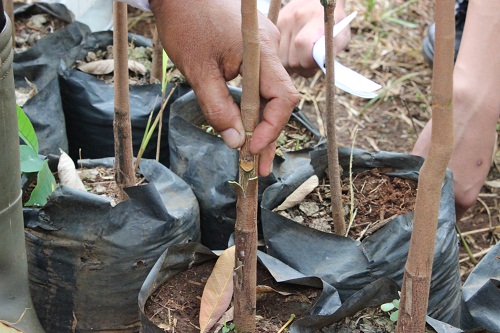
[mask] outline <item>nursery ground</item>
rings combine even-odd
[[[376,2],[366,0],[362,1],[346,1],[346,12],[358,11],[357,17],[351,24],[351,40],[347,49],[337,55],[337,60],[354,70],[382,85],[381,94],[378,98],[371,100],[356,97],[337,89],[336,122],[339,145],[366,149],[372,151],[383,150],[404,153],[410,153],[420,132],[431,116],[431,90],[432,71],[423,58],[420,44],[433,20],[434,11],[433,2],[422,1],[384,0]],[[466,278],[475,265],[475,260],[480,260],[491,247],[498,242],[500,235],[500,209],[499,205],[500,155],[497,151],[488,178],[475,204],[457,224],[457,229],[462,233],[463,239],[456,235],[460,242],[460,256],[462,279]],[[307,79],[297,76],[293,76],[295,84],[301,95],[300,107],[321,130],[323,126],[322,115],[325,108],[325,81],[323,73],[319,70],[316,76]],[[131,31],[151,37],[151,26],[154,22],[153,16],[130,7],[129,24]]]

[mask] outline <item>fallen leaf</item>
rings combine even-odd
[[[313,175],[301,185],[291,194],[286,198],[284,202],[275,209],[275,211],[285,210],[294,206],[303,201],[305,197],[313,191],[319,184],[319,180],[317,176]]]
[[[90,74],[97,75],[111,74],[114,70],[114,59],[103,59],[79,65],[77,68],[83,72]],[[147,71],[146,67],[142,64],[136,60],[128,59],[128,66],[129,70],[141,75],[145,75]]]
[[[102,60],[94,61],[89,63],[85,63],[76,67],[81,71],[89,74],[98,75],[102,75],[112,73],[114,69],[114,60],[112,59],[104,59]]]
[[[256,288],[256,292],[257,294],[262,293],[277,293],[283,296],[289,296],[294,294],[292,293],[286,292],[282,292],[274,289],[271,287],[264,285],[258,285]]]
[[[201,301],[199,319],[200,317],[200,332],[203,333],[208,332],[217,322],[228,308],[230,304],[233,292],[233,278],[235,255],[235,247],[233,246],[224,251],[219,257],[209,278],[208,279],[204,289]]]
[[[135,60],[128,60],[128,66],[129,70],[141,75],[145,75],[147,71],[146,67],[141,63]]]
[[[76,189],[86,191],[86,189],[76,170],[73,160],[62,150],[60,150],[61,154],[59,159],[58,168],[58,173],[60,184],[66,186]]]

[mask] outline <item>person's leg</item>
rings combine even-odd
[[[496,138],[496,127],[500,114],[500,39],[498,35],[500,28],[500,1],[482,0],[470,1],[461,45],[454,70],[454,87],[453,91],[455,148],[448,167],[453,171],[457,218],[462,217],[466,210],[474,204],[488,174],[491,164]],[[424,129],[414,147],[413,154],[422,156],[426,156],[429,148],[431,133],[431,121]]]
[[[468,5],[468,0],[456,0],[455,17],[455,30],[456,34],[455,39],[455,61],[460,47],[466,16]],[[422,43],[422,49],[424,57],[428,64],[432,67],[433,63],[434,52],[435,32],[435,24],[432,24],[429,28],[425,37]]]

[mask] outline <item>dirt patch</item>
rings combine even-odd
[[[349,178],[342,178],[342,199],[345,211],[345,220],[349,222],[352,210],[353,221],[348,236],[354,239],[363,239],[390,222],[395,217],[413,211],[415,203],[417,183],[414,181],[385,175],[391,169],[379,169],[375,168],[353,175],[352,182],[352,199],[351,195],[351,183]],[[333,220],[331,216],[331,202],[330,187],[328,179],[324,179],[319,186],[304,199],[299,205],[278,213],[297,222],[325,232],[333,232],[334,228]]]
[[[166,283],[148,298],[145,307],[145,312],[149,319],[167,332],[173,332],[194,333],[199,332],[199,309],[204,287],[209,276],[214,266],[215,260],[191,268],[180,273],[170,281]],[[257,283],[261,290],[270,290],[261,286],[271,287],[274,292],[257,292],[257,332],[268,333],[275,333],[289,320],[292,313],[299,317],[307,312],[321,292],[320,289],[305,287],[282,283],[278,284],[264,267],[259,264],[258,268]]]

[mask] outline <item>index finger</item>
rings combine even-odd
[[[253,135],[250,145],[250,152],[253,154],[258,154],[266,147],[275,141],[288,121],[293,110],[299,99],[299,95],[290,77],[280,62],[277,54],[268,54],[261,57],[260,86],[260,91],[261,97],[267,101],[263,111],[261,121],[255,129]]]

